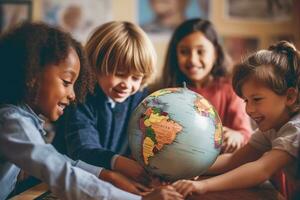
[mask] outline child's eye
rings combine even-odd
[[[252,99],[254,100],[252,101],[258,102],[262,100],[264,98],[260,97],[256,97]]]
[[[205,53],[202,49],[198,49],[200,50],[197,50],[197,54],[200,55],[204,54]]]
[[[72,84],[72,82],[65,80],[63,80],[63,85],[67,87],[68,86]]]
[[[189,55],[189,53],[190,53],[188,49],[179,49],[178,53],[179,51],[179,54],[184,55]]]
[[[134,76],[131,78],[135,81],[139,81],[143,79],[143,76],[139,75],[135,76]]]

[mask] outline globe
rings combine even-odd
[[[214,107],[202,96],[184,87],[185,88],[167,88],[159,90],[151,94],[140,103],[134,111],[130,118],[128,129],[129,139],[129,145],[131,149],[133,157],[149,172],[166,180],[173,181],[180,179],[188,179],[205,173],[209,167],[213,164],[220,152],[222,137],[222,126],[221,121]]]

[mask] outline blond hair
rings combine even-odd
[[[136,25],[132,23],[124,21],[112,21],[99,26],[91,36],[88,41],[85,47],[89,60],[90,64],[98,74],[102,75],[115,74],[118,70],[130,74],[143,74],[144,76],[142,81],[141,88],[147,85],[150,81],[155,71],[156,60],[157,58],[155,50],[150,40],[144,31]]]

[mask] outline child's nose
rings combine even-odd
[[[121,84],[120,83],[121,87],[126,88],[128,88],[129,87],[131,82],[130,77],[129,77],[122,79]]]
[[[246,109],[246,113],[250,114],[255,112],[255,106],[252,105],[254,104],[248,103],[246,105],[245,111]]]
[[[199,57],[197,53],[196,52],[192,52],[189,57],[189,62],[193,64],[194,65],[196,65],[199,61]]]
[[[72,88],[69,93],[68,95],[68,99],[71,101],[74,101],[76,96],[75,93],[74,89]]]

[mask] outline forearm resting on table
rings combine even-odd
[[[223,154],[219,156],[218,156],[215,162],[214,163],[208,170],[205,174],[206,175],[216,175],[221,174],[228,171],[234,167],[231,166],[232,164],[231,160],[232,154]]]
[[[272,175],[271,170],[269,170],[262,165],[258,165],[258,163],[254,162],[250,162],[224,174],[220,175],[204,180],[203,179],[203,183],[205,186],[205,192],[208,192],[221,191],[233,189],[239,189],[251,187],[259,184],[265,181]]]
[[[281,150],[271,150],[263,155],[263,156],[255,161],[247,163],[243,165],[224,174],[208,179],[204,180],[205,191],[216,191],[232,189],[237,189],[251,187],[261,183],[267,180],[277,171],[283,168],[292,162],[294,158],[286,152]]]
[[[221,154],[221,155],[217,157],[216,161],[214,163],[209,169],[206,174],[207,175],[215,175],[224,173],[236,168],[248,162],[250,162],[259,159],[260,156],[261,158],[262,153],[256,150],[248,144],[237,151],[236,151],[237,152],[231,153]]]

